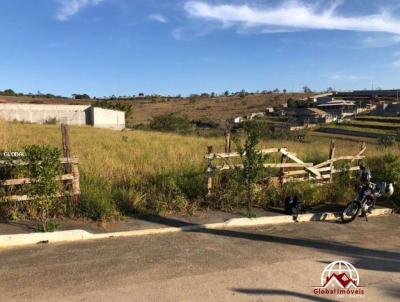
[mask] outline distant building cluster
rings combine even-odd
[[[342,120],[346,118],[354,117],[359,114],[368,112],[375,115],[390,116],[400,116],[400,90],[365,90],[361,91],[324,93],[295,101],[295,105],[284,104],[279,108],[268,107],[262,112],[257,112],[231,119],[230,122],[235,123],[240,123],[246,120],[251,120],[258,117],[267,116],[279,116],[288,118],[295,123],[305,125],[329,123]]]

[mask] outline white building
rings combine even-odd
[[[48,123],[62,123],[81,126],[84,125],[92,125],[98,128],[104,128],[117,130],[121,130],[125,128],[125,112],[105,109],[94,107],[90,105],[64,105],[42,104],[5,103],[0,103],[0,118],[10,121],[26,122],[31,123],[37,123],[41,124]]]

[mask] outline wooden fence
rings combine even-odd
[[[366,145],[362,142],[360,150],[355,156],[343,156],[335,157],[336,146],[332,140],[330,147],[330,152],[327,160],[317,164],[304,162],[294,153],[290,152],[287,148],[274,148],[259,150],[263,154],[277,154],[281,155],[280,163],[265,163],[263,167],[278,169],[279,172],[271,177],[260,181],[262,183],[268,183],[276,185],[282,185],[286,183],[295,182],[313,181],[320,182],[331,182],[333,174],[359,170],[359,161],[365,158],[364,154],[366,150]],[[208,176],[208,194],[212,193],[213,185],[213,178],[216,173],[226,170],[237,168],[243,168],[243,165],[237,163],[237,159],[242,156],[237,152],[213,153],[213,147],[209,145],[205,158],[208,162],[208,166],[207,170]],[[335,168],[335,164],[339,161],[348,161],[346,168]],[[230,151],[230,146],[226,145],[225,151]],[[357,165],[354,161],[358,161]],[[227,144],[229,140],[227,137]]]
[[[78,158],[70,156],[69,129],[67,125],[61,125],[63,152],[64,157],[60,158],[60,162],[63,166],[64,174],[56,177],[56,180],[63,182],[63,188],[62,192],[59,192],[58,197],[67,196],[72,198],[75,203],[79,203],[80,199],[80,192],[79,169],[78,165],[79,163]],[[21,186],[28,184],[35,183],[36,179],[26,178],[14,179],[0,180],[0,187]],[[28,195],[13,195],[7,196],[0,196],[0,200],[13,201],[27,201],[31,199]],[[0,161],[0,166],[22,166],[30,164],[22,160],[14,160],[12,161]]]

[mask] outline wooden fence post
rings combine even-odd
[[[64,124],[61,124],[62,139],[63,151],[63,155],[66,159],[67,160],[67,164],[65,166],[65,171],[66,173],[70,173],[73,175],[73,179],[71,182],[72,199],[75,204],[78,204],[80,201],[80,181],[78,163],[69,163],[71,160],[71,153],[70,142],[69,129],[68,125]]]
[[[80,177],[78,163],[74,163],[72,166],[73,182],[72,187],[73,201],[75,204],[79,204],[80,202],[80,193],[81,195],[80,188]]]
[[[230,153],[231,151],[231,134],[230,130],[227,130],[226,134],[225,147],[225,153]]]
[[[365,149],[366,147],[366,143],[363,141],[361,144],[360,149],[360,154],[361,152],[361,151]],[[362,160],[358,160],[358,164],[360,167],[361,163]]]
[[[284,183],[285,173],[285,171],[283,167],[280,169],[279,176],[280,185],[283,187]],[[287,159],[286,155],[282,154],[281,160],[281,164],[282,164],[286,163]]]
[[[64,158],[66,158],[69,162],[70,156],[71,158],[70,149],[69,128],[67,124],[61,124],[62,141],[63,153]],[[67,164],[65,167],[65,171],[66,173],[70,173],[72,172],[72,168],[70,164]]]
[[[332,160],[334,158],[335,154],[335,144],[334,140],[332,140],[330,146],[329,160]],[[333,172],[334,166],[333,162],[331,162],[330,165],[330,183],[332,183]]]
[[[212,162],[211,156],[213,153],[213,148],[212,146],[208,146],[207,148],[207,152],[209,156],[208,161],[208,166],[207,170],[208,176],[208,182],[207,187],[208,191],[208,195],[211,195],[212,191],[213,184],[212,173],[213,173]]]

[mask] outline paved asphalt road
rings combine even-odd
[[[220,231],[209,230],[143,237],[112,239],[71,244],[43,245],[20,249],[0,250],[0,301],[203,301],[338,301],[336,296],[314,296],[312,287],[320,285],[321,272],[328,263],[339,259],[351,262],[358,270],[366,294],[364,298],[353,298],[348,301],[400,301],[400,216],[371,218],[368,223],[361,219],[350,225],[321,222],[295,224],[248,229],[239,229]]]

